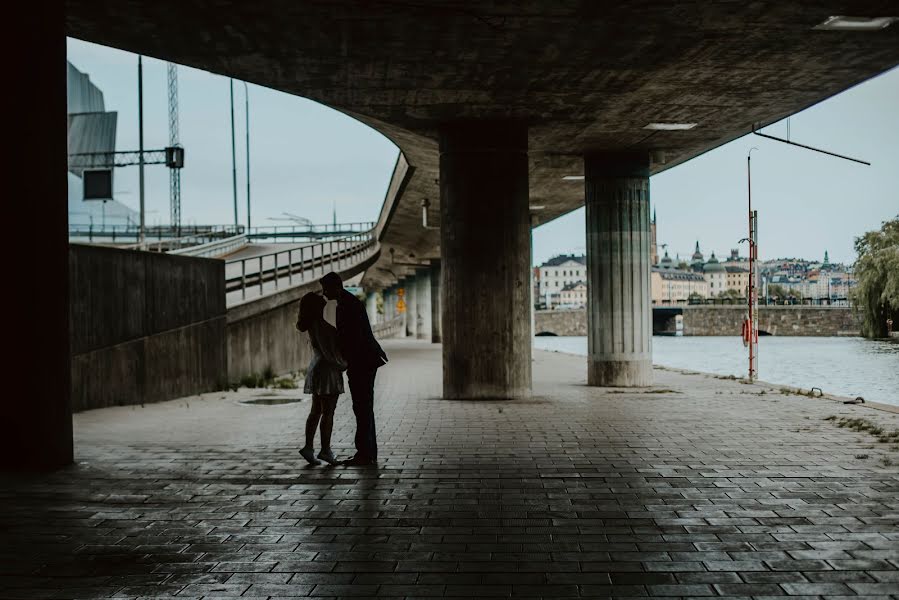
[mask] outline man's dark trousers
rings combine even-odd
[[[357,423],[355,439],[356,457],[373,460],[377,460],[377,446],[373,403],[374,397],[373,390],[377,369],[371,368],[363,368],[355,369],[351,367],[347,373],[352,400],[352,405]]]

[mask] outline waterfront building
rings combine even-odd
[[[567,285],[586,280],[586,256],[576,254],[555,256],[539,266],[539,291],[538,296],[546,309],[552,309],[561,302],[561,292]]]
[[[727,287],[727,273],[726,269],[717,259],[713,251],[708,262],[702,265],[702,270],[705,281],[708,283],[708,295],[713,298],[721,294]],[[697,254],[698,252],[698,242],[697,244]]]
[[[570,284],[563,287],[559,295],[559,308],[573,308],[571,309],[583,308],[586,306],[587,296],[587,286],[585,281],[578,281]]]
[[[691,295],[695,294],[703,298],[708,297],[708,285],[702,274],[684,270],[660,267],[652,267],[650,275],[651,283],[651,300],[653,305],[678,304],[686,304],[689,300]]]
[[[659,268],[666,270],[676,269],[674,263],[668,254],[666,249],[664,256],[659,262]]]
[[[725,282],[725,289],[734,289],[746,298],[748,293],[749,281],[749,269],[741,266],[728,266],[725,262],[724,266],[726,279]]]
[[[699,243],[697,239],[695,247],[695,250],[691,258],[690,266],[693,271],[698,272],[702,272],[704,263],[704,257],[700,249]]]
[[[725,260],[720,262],[726,267],[737,267],[745,269],[747,272],[749,269],[749,258],[739,256],[739,249],[731,249],[729,257]]]

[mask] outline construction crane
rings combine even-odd
[[[180,148],[179,131],[177,66],[169,61],[167,65],[168,97],[169,137],[169,147]],[[170,217],[171,227],[176,231],[180,231],[181,221],[181,168],[171,168],[169,172],[170,176]]]

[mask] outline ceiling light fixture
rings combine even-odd
[[[679,123],[657,122],[653,122],[645,125],[643,129],[665,131],[673,131],[688,130],[696,127],[697,123]]]
[[[899,19],[899,17],[865,17],[839,16],[831,16],[822,23],[813,27],[813,29],[822,30],[845,31],[875,31],[884,29]]]
[[[529,210],[536,211],[545,209],[545,206],[543,205],[529,205]]]
[[[585,179],[586,178],[582,175],[566,175],[568,176],[563,176],[562,179],[568,181],[581,181]]]

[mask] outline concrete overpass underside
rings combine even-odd
[[[832,15],[894,16],[894,1],[725,1],[600,3],[532,0],[524,3],[460,2],[270,1],[189,0],[176,4],[134,0],[123,2],[68,1],[65,6],[30,6],[17,28],[31,34],[15,51],[30,58],[20,70],[32,94],[20,101],[21,156],[63,156],[62,128],[45,115],[64,111],[62,70],[66,35],[191,66],[316,100],[376,128],[398,145],[410,169],[385,205],[379,223],[380,259],[366,274],[365,285],[394,292],[400,276],[439,257],[440,275],[428,289],[419,268],[414,285],[440,309],[436,327],[443,339],[443,396],[451,398],[522,397],[531,390],[530,333],[530,227],[587,205],[589,384],[647,386],[651,380],[651,321],[649,299],[649,176],[822,100],[899,64],[899,26],[869,32],[814,29]],[[64,197],[61,164],[32,160],[22,197]],[[55,416],[42,428],[62,431],[61,446],[42,453],[65,462],[65,408],[58,405],[63,383],[34,400],[36,415],[46,406]],[[45,246],[52,257],[38,279],[24,266],[14,274],[21,285],[66,278],[64,240]],[[60,342],[54,369],[67,373],[66,326],[60,316],[26,335]],[[22,311],[65,315],[65,293],[38,306],[22,305]],[[684,131],[649,130],[649,123],[697,123]],[[421,200],[430,200],[433,229],[421,227]],[[47,216],[63,230],[65,212]],[[45,371],[35,366],[29,372],[46,380]],[[563,176],[585,176],[584,182],[563,180]],[[426,306],[416,306],[416,317],[429,312]]]
[[[779,120],[899,64],[899,26],[873,32],[839,32],[813,29],[831,15],[892,16],[897,6],[889,1],[758,2],[702,1],[672,3],[661,0],[616,3],[537,1],[520,3],[462,2],[273,1],[261,3],[195,0],[172,5],[146,1],[100,3],[87,0],[67,0],[68,35],[237,78],[318,101],[374,127],[396,143],[415,170],[381,240],[405,260],[439,257],[439,233],[421,228],[421,199],[430,199],[433,219],[439,225],[440,205],[438,151],[439,130],[447,123],[465,119],[518,120],[527,126],[529,204],[546,207],[533,214],[538,225],[584,205],[584,185],[562,179],[563,175],[583,175],[583,154],[595,151],[644,150],[652,154],[652,175],[751,131],[751,127]],[[652,122],[698,123],[690,131],[649,131],[643,127]],[[388,271],[374,268],[365,282],[378,287],[392,283]]]

